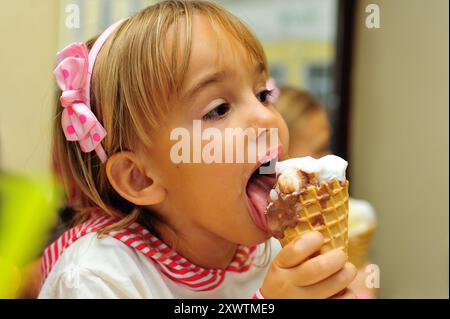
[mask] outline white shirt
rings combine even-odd
[[[68,246],[59,256],[50,271],[40,291],[39,298],[250,298],[262,284],[268,266],[261,268],[256,267],[253,263],[248,270],[241,272],[226,272],[225,277],[219,286],[211,290],[205,291],[196,291],[173,280],[162,273],[156,261],[122,241],[111,236],[98,238],[95,232],[90,232],[79,238]],[[280,245],[277,240],[271,239],[271,259],[280,251]],[[256,250],[257,255],[262,251],[263,243]]]

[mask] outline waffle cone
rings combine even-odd
[[[324,245],[321,252],[333,249],[342,249],[347,255],[348,251],[348,189],[349,181],[342,184],[337,180],[332,180],[331,182],[322,185],[325,189],[320,191],[316,186],[310,186],[297,197],[301,205],[296,205],[295,208],[299,221],[295,227],[288,228],[284,230],[284,237],[279,240],[283,247],[300,235],[308,231],[317,231],[321,232],[324,238]]]
[[[367,262],[367,258],[369,246],[374,233],[375,227],[372,226],[365,231],[349,238],[349,244],[348,248],[349,260],[352,263],[358,268],[362,267]]]

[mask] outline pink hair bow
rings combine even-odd
[[[58,85],[62,91],[60,102],[64,108],[62,114],[61,123],[65,136],[68,141],[78,141],[83,152],[90,152],[95,150],[102,162],[105,162],[107,157],[100,143],[106,135],[106,131],[92,112],[90,107],[89,92],[89,83],[90,79],[89,68],[89,55],[87,47],[84,43],[73,43],[57,53],[57,61],[58,65],[54,71],[54,75]]]
[[[272,91],[271,93],[268,97],[269,102],[271,103],[275,103],[278,99],[280,93],[279,89],[276,84],[276,82],[274,78],[269,78],[266,83],[266,88],[271,91]]]

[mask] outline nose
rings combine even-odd
[[[277,120],[276,112],[270,107],[268,103],[262,103],[254,96],[250,96],[245,106],[246,114],[245,112],[246,127],[253,130],[256,138],[253,142],[257,144],[259,156],[264,153],[269,149],[279,144],[279,123]]]
[[[252,128],[257,131],[262,129],[266,129],[267,131],[271,128],[276,128],[277,124],[275,112],[270,108],[268,104],[264,104],[258,100],[255,96],[248,100],[247,111],[247,127]]]

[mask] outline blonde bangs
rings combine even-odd
[[[255,35],[247,25],[231,13],[216,5],[211,5],[201,12],[208,17],[211,24],[216,33],[218,38],[228,37],[237,52],[239,48],[243,48],[242,52],[247,55],[243,58],[251,63],[247,66],[259,65],[262,66],[263,75],[267,78],[269,77],[269,70],[266,56],[262,45]]]

